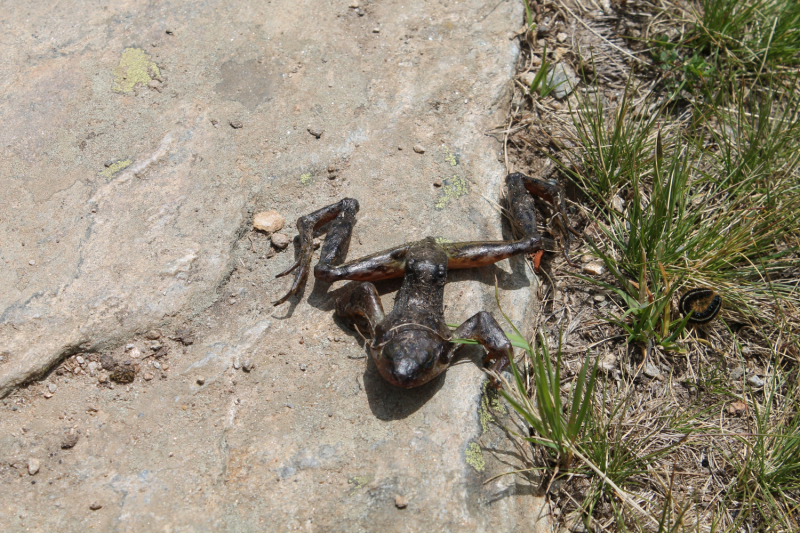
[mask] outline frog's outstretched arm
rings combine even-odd
[[[572,266],[577,266],[568,258],[569,240],[568,231],[578,234],[573,228],[569,227],[565,213],[563,194],[560,186],[554,183],[526,176],[520,173],[508,174],[506,180],[509,208],[512,219],[517,222],[522,230],[524,237],[516,241],[479,241],[441,244],[448,256],[448,269],[474,268],[491,264],[515,255],[533,253],[543,249],[542,239],[538,231],[535,207],[532,194],[552,204],[565,234],[564,253],[567,262]]]

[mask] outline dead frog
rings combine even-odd
[[[359,205],[355,199],[347,198],[298,219],[300,252],[298,261],[276,277],[284,276],[296,270],[294,282],[289,292],[274,305],[279,305],[303,289],[312,259],[314,230],[330,222],[314,274],[316,278],[330,283],[340,280],[355,280],[335,302],[335,313],[348,320],[365,322],[372,340],[369,350],[381,375],[390,383],[405,388],[420,386],[434,378],[449,366],[459,345],[451,342],[451,338],[474,339],[486,349],[485,363],[495,361],[491,369],[499,373],[508,365],[512,350],[511,344],[492,315],[484,311],[477,313],[452,332],[446,324],[443,312],[443,294],[448,270],[486,266],[518,254],[531,254],[542,250],[542,239],[537,231],[534,201],[529,192],[551,203],[562,227],[576,233],[567,223],[561,188],[553,183],[514,173],[506,177],[510,212],[526,236],[517,241],[488,241],[441,243],[430,237],[344,263]],[[386,316],[373,281],[395,278],[404,277],[391,312]],[[567,257],[568,239],[565,231],[564,253]]]

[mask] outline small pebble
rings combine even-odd
[[[57,389],[57,385],[53,383],[51,383],[47,386],[50,393],[55,393]]]
[[[81,356],[80,355],[76,356],[76,361],[79,365],[83,365],[85,363],[85,359]]]
[[[657,379],[661,380],[663,377],[659,369],[654,364],[649,361],[644,364],[643,373],[648,377]]]
[[[404,509],[407,507],[408,503],[406,499],[402,496],[400,495],[396,495],[395,498],[395,506],[399,509]]]
[[[530,87],[535,79],[536,75],[536,72],[526,72],[519,75],[519,79],[526,87]]]
[[[132,344],[127,344],[125,347],[125,351],[129,351],[135,348],[135,344],[134,344],[130,343]]]
[[[598,364],[599,367],[603,372],[608,373],[614,370],[617,366],[617,359],[613,354],[608,354],[600,360]]]
[[[314,127],[310,127],[306,129],[311,135],[318,139],[323,135],[324,131],[325,130],[318,128]]]
[[[327,171],[330,173],[334,173],[337,171],[337,167],[335,165],[331,164],[329,166],[328,164]]]
[[[190,330],[186,329],[180,329],[175,332],[175,334],[171,337],[185,346],[189,346],[190,344],[194,344],[194,336]]]
[[[376,27],[377,28],[373,28],[372,32],[375,33],[380,33],[380,28]]]
[[[113,371],[109,377],[113,381],[117,383],[124,384],[130,383],[134,381],[136,372],[134,368],[130,366],[117,366]]]
[[[563,32],[559,32],[556,36],[556,39],[561,43],[565,42],[568,37],[568,35],[567,34]]]
[[[739,416],[746,412],[747,407],[745,403],[740,400],[733,402],[729,405],[727,409],[729,414],[733,416]]]
[[[307,369],[307,365],[305,364],[301,364],[300,367],[301,371],[304,371],[304,373]]]
[[[157,369],[161,369],[162,367],[162,365],[157,361],[153,361],[152,363],[153,367]]]
[[[287,235],[280,233],[274,233],[271,237],[271,241],[273,246],[277,249],[281,250],[285,249],[290,245],[291,239]]]
[[[359,7],[359,5],[360,5],[358,0],[352,0],[349,5],[349,7],[355,9]]]
[[[441,187],[442,187],[443,183],[441,180],[436,180],[433,182],[433,186],[438,188]]]
[[[98,367],[98,363],[94,361],[92,361],[88,363],[88,370],[91,372],[89,373],[96,371]]]
[[[159,81],[154,79],[149,82],[148,83],[148,87],[152,88],[153,89],[158,89],[161,84]]]
[[[68,433],[64,438],[62,442],[60,447],[63,449],[70,449],[74,447],[77,443],[79,438],[77,433]]]
[[[154,378],[154,374],[150,373],[151,372],[146,372],[143,377],[144,377],[145,380],[148,381],[152,380]]]
[[[28,461],[28,469],[29,475],[33,476],[34,475],[39,471],[40,467],[40,462],[38,459],[34,458],[29,458]]]
[[[100,363],[103,368],[107,370],[113,370],[116,366],[116,362],[111,356],[107,355],[103,355],[100,359]]]
[[[159,330],[154,329],[147,332],[145,336],[148,340],[156,340],[160,338],[161,334]]]
[[[234,359],[233,364],[233,368],[237,370],[241,367],[241,365],[239,359]]]
[[[592,261],[593,260],[593,256],[589,254],[585,254],[581,256],[581,262],[586,263],[588,263]]]
[[[230,126],[234,129],[240,129],[243,127],[243,123],[239,120],[234,119],[229,122]]]
[[[752,386],[756,388],[761,388],[763,387],[765,383],[763,379],[756,375],[751,375],[747,380],[748,383]]]
[[[592,262],[583,266],[584,271],[590,274],[598,276],[602,275],[604,272],[604,265],[600,262]]]
[[[91,508],[89,509],[94,511],[98,510],[102,508],[102,504],[101,504],[98,502],[94,502],[88,507]]]
[[[736,381],[740,379],[741,379],[744,374],[744,369],[740,366],[735,368],[730,372],[730,378],[732,381]]]
[[[417,144],[413,146],[414,153],[415,152],[420,154],[424,154],[426,151],[426,150],[422,145],[418,144]]]
[[[604,295],[600,294],[596,294],[592,297],[594,301],[599,303],[605,301],[606,299],[606,297]]]
[[[29,265],[34,266],[36,264],[34,260],[30,260],[29,263]]]
[[[250,372],[255,368],[255,364],[250,360],[246,360],[243,365],[242,369],[246,372]]]
[[[142,353],[137,347],[135,347],[129,351],[129,356],[133,359],[137,359],[141,357]]]
[[[253,221],[253,225],[255,229],[269,233],[273,233],[280,230],[284,226],[285,220],[277,211],[272,210],[258,213],[254,215]]]
[[[201,376],[196,379],[197,384],[199,385],[203,385],[205,382],[205,378]]]

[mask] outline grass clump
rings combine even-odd
[[[612,41],[596,19],[582,17],[569,37],[581,49],[554,55],[552,61],[572,61],[584,83],[565,103],[524,87],[525,98],[507,130],[508,159],[518,171],[536,173],[542,161],[555,162],[558,173],[576,185],[574,222],[583,227],[583,263],[593,259],[604,267],[568,272],[559,265],[541,279],[552,286],[534,325],[542,333],[533,349],[526,348],[529,372],[518,366],[508,396],[534,433],[524,438],[534,446],[533,464],[548,471],[548,495],[566,528],[576,519],[593,531],[800,531],[800,261],[800,29],[800,3],[786,0],[701,0],[691,7],[673,2],[658,4],[668,9],[643,22],[637,21],[646,3],[616,7],[614,15],[623,20],[629,48],[627,70],[618,64],[620,41]],[[681,295],[691,288],[711,288],[723,298],[719,318],[705,325],[691,325],[676,306]],[[552,27],[573,10],[563,7],[528,13],[527,33],[545,18]],[[527,70],[545,45],[528,38]],[[546,350],[547,332],[559,340],[557,352]],[[584,354],[603,345],[602,364]],[[579,16],[591,10],[573,6]],[[592,62],[582,59],[591,48]],[[564,374],[562,365],[578,371]]]

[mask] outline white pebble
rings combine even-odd
[[[33,476],[34,475],[39,471],[40,467],[40,462],[38,459],[34,458],[29,458],[28,461],[28,469],[29,475]]]
[[[271,237],[271,241],[273,246],[277,249],[283,250],[288,247],[291,241],[287,235],[280,233],[274,233]]]
[[[592,262],[583,266],[584,271],[590,274],[598,276],[604,274],[604,265],[600,262]]]
[[[285,219],[278,212],[273,210],[274,211],[266,211],[255,214],[253,220],[253,225],[255,229],[269,233],[273,233],[284,227]]]

